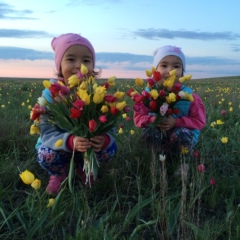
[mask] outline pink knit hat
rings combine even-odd
[[[173,46],[168,45],[159,48],[155,51],[154,56],[153,66],[156,68],[161,60],[165,57],[171,55],[179,57],[181,59],[183,67],[183,71],[186,71],[186,67],[185,56],[181,50],[180,48]]]
[[[95,51],[92,45],[89,41],[89,40],[77,34],[71,33],[66,33],[68,34],[63,34],[57,37],[54,37],[51,43],[52,49],[54,50],[55,54],[55,63],[57,71],[60,71],[61,62],[64,55],[64,54],[69,47],[73,45],[81,45],[85,46],[91,51],[93,59],[93,64],[95,67]]]

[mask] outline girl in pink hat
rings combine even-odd
[[[50,179],[46,189],[49,194],[57,194],[60,189],[62,183],[67,177],[69,170],[69,165],[73,149],[73,144],[75,141],[75,164],[77,174],[85,183],[86,177],[83,169],[83,158],[82,153],[87,151],[88,148],[93,148],[100,163],[108,160],[114,156],[117,150],[115,140],[111,134],[109,133],[99,136],[94,137],[89,140],[80,136],[73,136],[70,132],[60,129],[56,126],[48,123],[49,116],[43,113],[40,117],[40,122],[39,126],[40,132],[40,136],[36,145],[37,153],[37,160],[42,167],[50,173]],[[89,76],[95,76],[100,73],[94,70],[95,64],[95,52],[93,47],[89,40],[77,34],[71,33],[63,34],[52,39],[51,45],[55,53],[55,62],[58,78],[62,80],[67,86],[68,82],[67,79],[79,71],[81,64],[84,64],[88,69]],[[50,102],[53,100],[50,92],[48,89],[44,89],[42,94],[45,99]],[[58,139],[62,139],[63,143],[60,148],[55,146],[55,144]],[[52,82],[58,82],[54,78]]]

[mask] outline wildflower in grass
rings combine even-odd
[[[35,178],[31,184],[31,187],[35,189],[36,190],[40,188],[41,186],[41,180],[40,180],[36,178],[36,180]]]
[[[126,120],[127,122],[131,120],[132,119],[128,116],[127,115]]]
[[[232,102],[229,102],[228,105],[231,106],[232,104]]]
[[[52,207],[54,205],[55,199],[54,198],[50,198],[48,203],[47,208]]]
[[[223,137],[222,136],[221,141],[223,144],[227,144],[228,142],[228,137]]]
[[[217,125],[221,125],[225,123],[220,120],[217,120],[216,123]]]
[[[120,134],[124,133],[123,132],[123,128],[120,128],[118,132]]]
[[[223,115],[225,115],[227,113],[226,110],[222,110],[221,113]]]
[[[20,174],[19,175],[22,180],[25,184],[30,184],[34,181],[35,177],[34,174],[27,170],[26,170]]]
[[[197,168],[198,172],[206,172],[206,168],[205,168],[204,164],[199,164]]]
[[[231,113],[233,111],[233,107],[230,107],[229,110]]]
[[[4,103],[2,106],[1,104],[1,108],[5,108],[5,107]]]
[[[127,115],[125,112],[123,115],[122,113],[122,116],[125,120],[127,116]]]
[[[135,134],[135,131],[134,130],[130,130],[130,134],[133,135]]]
[[[186,147],[182,146],[181,147],[181,153],[183,154],[187,154],[189,151]]]
[[[198,158],[199,157],[199,153],[198,150],[196,150],[193,152],[193,156],[194,158]]]
[[[28,108],[29,110],[33,108],[32,107],[31,105],[28,105]]]
[[[159,160],[161,161],[165,161],[166,159],[166,155],[159,154]]]
[[[215,127],[216,126],[216,122],[215,121],[210,124],[211,127]]]
[[[216,185],[216,181],[215,178],[211,178],[209,184],[210,182],[211,187],[212,186]]]
[[[57,147],[61,147],[63,144],[63,139],[60,139],[56,141],[55,146]]]
[[[25,102],[21,102],[23,103],[20,105],[25,106]]]

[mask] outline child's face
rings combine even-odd
[[[91,51],[86,47],[82,45],[74,45],[70,47],[69,47],[65,53],[61,62],[61,71],[64,78],[65,84],[67,84],[67,81],[69,77],[77,73],[80,69],[81,64],[84,64],[88,69],[88,76],[94,75],[93,74],[93,59]]]
[[[176,69],[176,78],[177,80],[181,77],[183,76],[183,71],[182,62],[180,58],[179,57],[170,55],[163,58],[159,63],[156,69],[156,70],[160,72],[162,77],[164,78],[168,78],[169,76],[169,72],[172,70]]]

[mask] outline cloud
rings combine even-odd
[[[8,60],[12,59],[31,60],[35,60],[44,59],[53,60],[54,58],[53,53],[49,52],[38,51],[31,49],[22,48],[14,47],[4,47],[0,46],[0,59]]]
[[[0,38],[39,38],[52,37],[52,35],[44,31],[27,30],[11,29],[0,29]]]
[[[0,19],[5,19],[12,20],[21,19],[21,20],[25,19],[29,19],[33,20],[37,18],[35,18],[25,16],[34,13],[30,10],[24,10],[20,11],[16,10],[12,7],[13,6],[2,2],[1,4],[0,2]]]
[[[205,40],[235,40],[240,38],[240,35],[236,33],[230,32],[208,32],[179,30],[175,30],[161,29],[147,28],[149,29],[140,29],[136,31],[133,32],[134,35],[138,37],[142,37],[148,39],[155,40],[163,38],[166,39],[174,39],[176,38]]]
[[[240,44],[232,44],[231,47],[232,51],[235,52],[240,52]]]

